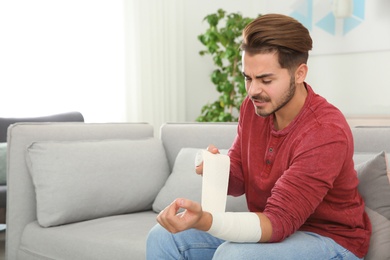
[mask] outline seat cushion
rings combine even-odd
[[[22,235],[21,242],[18,252],[18,259],[68,259],[77,260],[138,259],[145,259],[146,245],[146,239],[150,230],[156,223],[156,214],[150,211],[108,217],[65,225],[47,228],[41,227],[36,221],[28,224],[25,228]]]

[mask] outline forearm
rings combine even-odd
[[[271,222],[267,216],[265,214],[261,213],[255,213],[257,214],[259,218],[261,223],[262,235],[260,242],[267,242],[271,239],[272,233],[272,226]]]
[[[210,232],[209,233],[217,237],[228,241],[237,242],[267,242],[271,238],[272,232],[272,226],[267,216],[261,213],[243,212],[237,212],[217,213],[213,214],[205,212],[205,216],[201,226],[197,229]]]

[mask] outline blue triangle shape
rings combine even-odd
[[[304,17],[308,17],[309,11],[308,1],[302,1],[298,7],[297,6],[296,12],[301,13],[301,15],[306,16]]]
[[[353,16],[355,16],[363,20],[365,15],[365,0],[354,0],[353,3]]]
[[[343,24],[343,34],[345,35],[360,24],[361,22],[361,21],[353,17],[347,17],[349,18],[345,18]]]
[[[306,17],[301,14],[297,12],[294,12],[289,15],[297,20],[310,31],[312,28],[312,21],[311,17]]]
[[[330,13],[315,24],[317,25],[317,26],[329,33],[333,35],[335,35],[335,29],[336,27],[335,18],[333,14],[334,13]]]
[[[296,7],[295,11],[290,14],[290,16],[296,19],[304,25],[308,30],[312,30],[312,24],[313,0],[302,0],[297,3],[296,2]]]

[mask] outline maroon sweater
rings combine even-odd
[[[273,231],[270,243],[281,241],[298,230],[313,232],[333,239],[339,244],[352,252],[359,257],[365,256],[368,250],[371,232],[371,225],[368,217],[364,210],[364,203],[357,189],[358,181],[352,157],[354,151],[352,133],[344,117],[340,111],[320,96],[314,93],[310,86],[306,85],[308,93],[304,106],[294,120],[285,129],[278,131],[273,127],[274,115],[264,118],[256,115],[251,101],[247,98],[242,104],[238,129],[238,134],[229,152],[231,163],[231,169],[229,185],[229,194],[237,196],[245,193],[249,210],[253,212],[262,212],[271,220]]]

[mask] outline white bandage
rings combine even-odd
[[[256,243],[260,241],[262,233],[260,222],[258,215],[252,212],[227,212],[223,213],[212,213],[213,219],[211,227],[207,232],[212,235],[216,237],[227,241],[244,243],[247,242]]]

